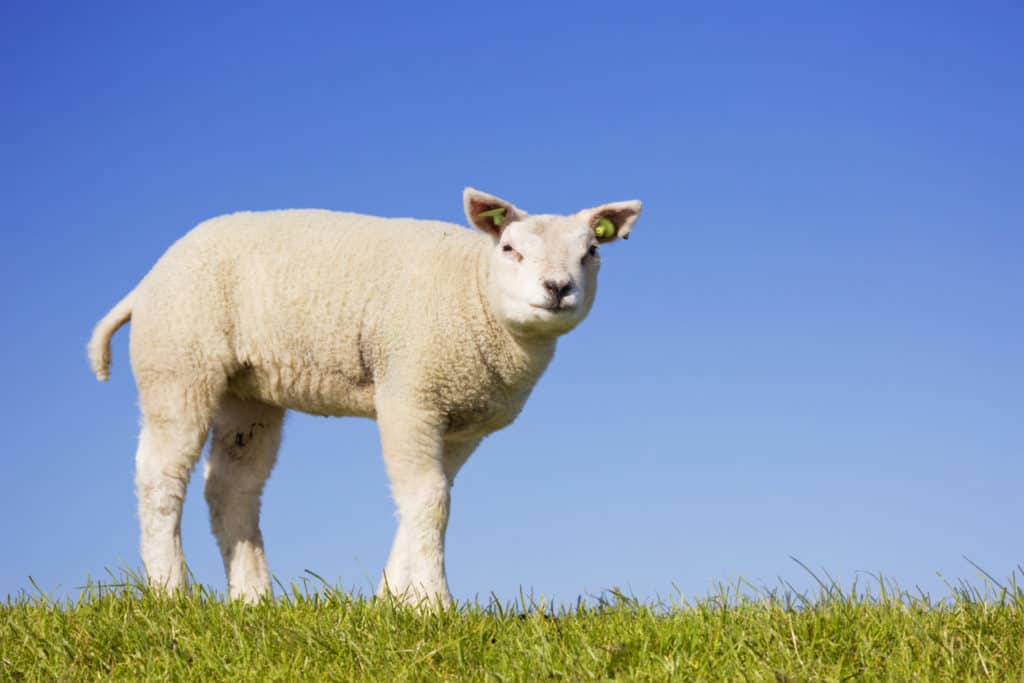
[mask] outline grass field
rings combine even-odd
[[[250,607],[222,602],[201,586],[173,599],[152,595],[132,576],[116,583],[88,585],[75,602],[56,603],[41,595],[10,597],[0,609],[0,680],[166,679],[183,680],[510,680],[567,679],[783,681],[827,680],[962,681],[981,680],[1024,681],[1024,591],[1013,578],[1007,586],[987,582],[983,591],[960,583],[942,601],[898,591],[880,580],[869,591],[823,583],[817,596],[803,596],[787,588],[769,590],[737,585],[696,601],[649,605],[614,592],[599,600],[556,610],[526,598],[516,605],[468,605],[432,614],[382,601],[359,599],[329,588],[295,587],[274,601]]]

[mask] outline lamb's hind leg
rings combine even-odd
[[[206,479],[205,496],[209,505],[211,525],[219,545],[228,578],[230,598],[254,602],[271,593],[270,579],[259,522],[260,500],[264,485],[275,463],[280,442],[284,410],[256,401],[246,401],[228,396],[222,402],[214,421],[210,452],[205,472]]]
[[[141,532],[141,553],[150,584],[155,589],[171,593],[185,586],[185,572],[180,533],[182,507],[190,474],[204,443],[213,409],[213,395],[191,388],[157,383],[140,387],[140,403],[142,410],[142,426],[136,458],[136,486]]]

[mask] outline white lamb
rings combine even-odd
[[[466,188],[464,210],[478,233],[444,222],[383,218],[318,210],[243,212],[202,222],[172,246],[140,283],[99,322],[87,347],[93,368],[101,382],[109,377],[111,336],[131,318],[130,354],[143,418],[136,459],[142,557],[151,586],[170,592],[184,585],[180,522],[187,481],[212,428],[212,440],[204,477],[212,527],[224,560],[231,597],[253,602],[272,592],[259,523],[260,497],[276,458],[286,408],[321,415],[370,417],[378,421],[384,459],[397,509],[398,528],[379,589],[410,602],[450,602],[443,555],[452,480],[483,437],[512,423],[554,353],[556,338],[574,328],[592,308],[600,262],[598,244],[627,237],[642,208],[639,201],[610,203],[569,216],[531,215],[494,196]]]

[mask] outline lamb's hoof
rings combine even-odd
[[[264,600],[272,598],[272,592],[270,586],[261,584],[252,584],[235,587],[231,586],[229,593],[231,601],[238,601],[250,605],[257,604]]]
[[[451,595],[447,590],[432,592],[417,589],[412,586],[399,591],[392,588],[378,591],[377,599],[391,600],[404,605],[430,611],[443,611],[449,609],[455,604]]]

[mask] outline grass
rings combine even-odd
[[[224,602],[202,586],[170,599],[149,592],[135,575],[118,576],[115,583],[86,585],[75,601],[55,602],[42,594],[11,597],[0,608],[0,680],[451,680],[526,680],[549,679],[840,681],[846,680],[941,681],[1024,681],[1024,592],[1013,575],[1008,586],[986,581],[984,591],[963,583],[950,587],[952,595],[940,600],[900,591],[881,579],[868,591],[821,582],[818,595],[802,595],[787,586],[772,591],[739,584],[693,602],[648,605],[614,591],[594,602],[558,609],[524,598],[517,604],[471,604],[433,614],[385,600],[365,600],[327,587],[293,586],[283,597],[253,607]]]

